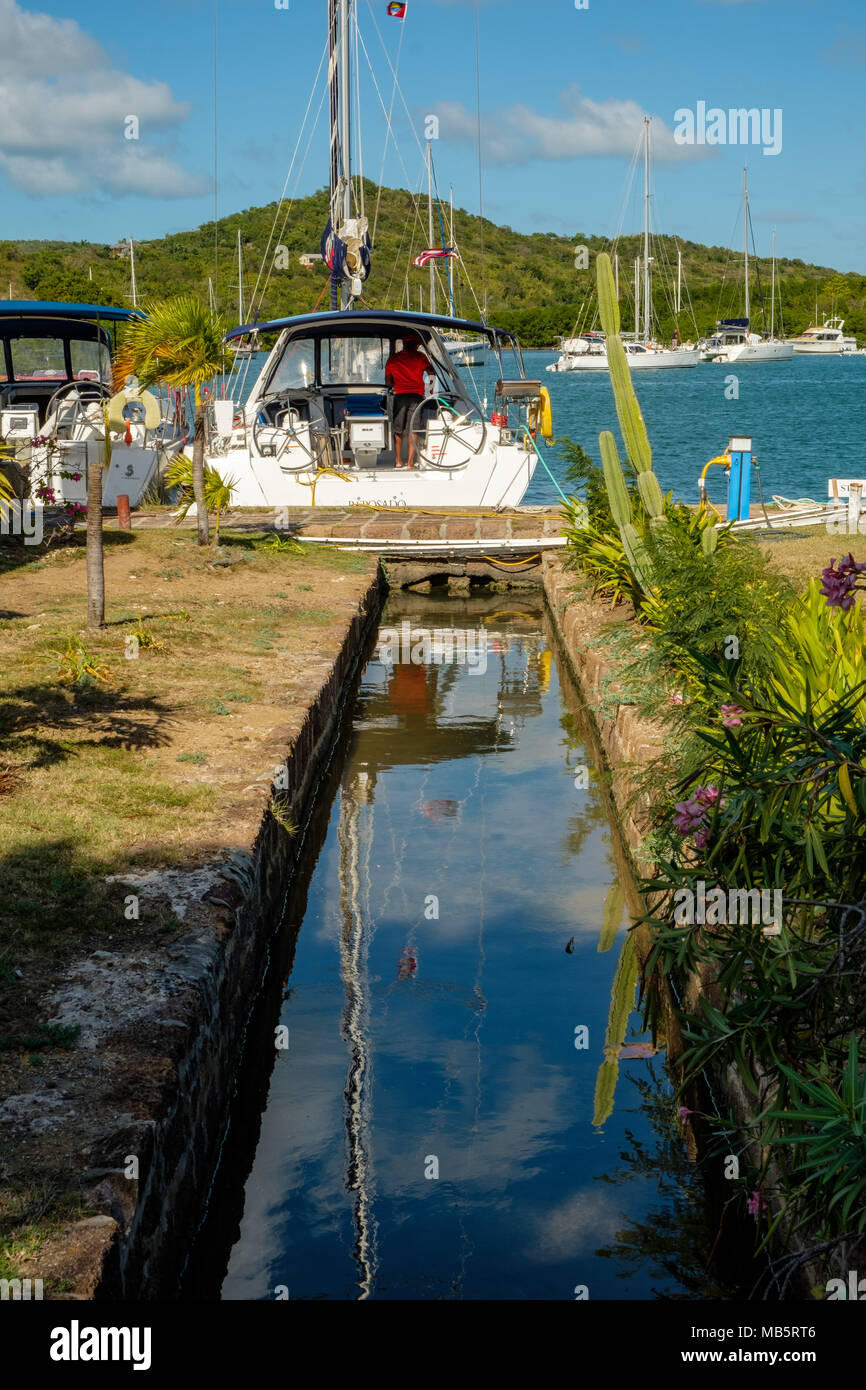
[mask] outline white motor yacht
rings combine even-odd
[[[844,320],[836,315],[826,319],[821,327],[811,326],[800,335],[792,340],[793,351],[798,354],[813,354],[834,355],[857,352],[856,337],[843,335]]]

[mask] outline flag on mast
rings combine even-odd
[[[387,12],[388,16],[400,19],[405,19],[407,5],[405,0],[391,0],[387,7]]]

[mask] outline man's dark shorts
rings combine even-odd
[[[424,396],[413,394],[395,394],[393,409],[393,428],[395,434],[403,435],[408,432],[412,414],[419,402],[424,400]],[[412,433],[421,433],[424,427],[424,415],[419,411]]]

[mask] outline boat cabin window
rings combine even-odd
[[[315,382],[315,340],[311,338],[299,338],[288,342],[269,386],[269,390],[276,393],[292,390],[306,390]]]
[[[109,350],[105,344],[91,340],[71,339],[70,344],[70,352],[72,375],[76,380],[90,380],[110,384],[111,378],[111,367]]]
[[[342,384],[386,385],[385,376],[385,366],[391,351],[390,340],[380,337],[351,337],[325,338],[321,344],[321,382],[322,386]]]
[[[11,338],[12,371],[16,380],[21,381],[54,380],[65,381],[67,377],[65,354],[65,345],[63,339],[45,336],[31,337],[17,336]]]

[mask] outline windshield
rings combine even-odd
[[[323,338],[321,345],[321,385],[348,384],[368,384],[385,386],[385,365],[390,354],[390,340],[382,337],[351,337]]]
[[[306,389],[313,384],[315,377],[315,340],[311,338],[295,338],[287,344],[279,363],[269,384],[269,390],[276,392],[289,390]]]
[[[11,338],[12,367],[13,374],[16,380],[67,380],[67,374],[63,339],[44,336],[19,336]]]
[[[111,383],[111,366],[109,350],[105,344],[92,340],[71,339],[70,344],[72,375],[75,379],[99,381],[107,385]]]

